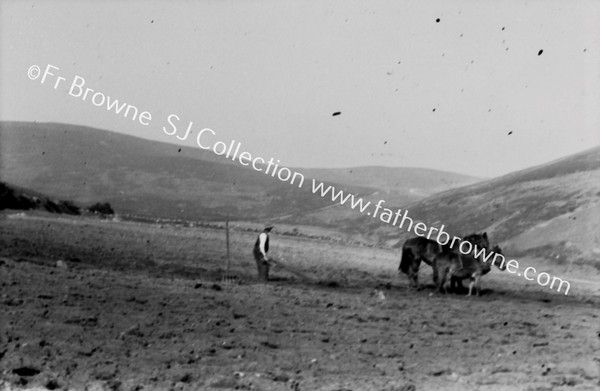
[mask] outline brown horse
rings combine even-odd
[[[483,257],[481,256],[477,259],[483,263],[482,271],[484,275],[491,271],[491,265],[497,266],[499,270],[504,271],[506,268],[504,260],[505,260],[503,253],[501,249],[497,244],[490,250],[486,249],[487,254],[491,253],[495,254],[493,256],[489,256],[487,260],[491,259],[493,261],[489,262],[481,258]],[[457,276],[451,276],[451,290],[455,286],[454,283],[460,283],[461,280],[470,277],[461,278]],[[495,261],[498,256],[501,256],[502,260],[500,264],[501,265],[497,265]]]
[[[474,287],[479,297],[480,293],[480,283],[481,277],[491,271],[491,263],[501,270],[505,270],[504,258],[501,250],[499,246],[495,246],[491,251],[495,254],[492,262],[488,264],[489,256],[485,260],[482,252],[477,252],[478,257],[475,257],[473,252],[467,255],[448,251],[444,251],[436,255],[434,262],[434,268],[436,268],[439,274],[438,283],[438,287],[441,292],[445,293],[446,289],[445,285],[448,277],[450,278],[451,291],[458,285],[463,285],[459,282],[467,278],[470,280],[468,296],[471,296]],[[495,265],[497,254],[502,257],[502,261],[500,265]],[[485,251],[490,251],[488,247]]]
[[[420,237],[407,239],[403,245],[401,259],[398,270],[407,275],[409,280],[409,285],[414,288],[419,288],[418,279],[418,273],[421,262],[423,262],[432,267],[435,255],[442,251],[441,245],[436,241]],[[437,276],[434,269],[434,283],[437,283]]]
[[[442,246],[436,241],[420,237],[407,239],[403,245],[401,259],[399,266],[399,271],[407,275],[409,280],[409,286],[419,289],[418,278],[418,273],[421,262],[433,267],[433,278],[434,284],[438,284],[438,271],[434,264],[434,260],[436,256],[444,251],[458,253],[458,246],[460,245],[455,243],[452,248],[448,245]],[[482,234],[472,234],[465,237],[462,241],[467,241],[474,245],[485,248],[489,248],[489,243],[486,231]],[[458,285],[462,285],[459,280]]]

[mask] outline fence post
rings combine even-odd
[[[226,233],[226,241],[227,259],[227,273],[229,276],[230,270],[230,249],[229,230],[229,216],[227,216],[226,219],[226,223],[225,227]]]

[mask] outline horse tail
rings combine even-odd
[[[399,271],[403,272],[404,274],[408,274],[411,265],[413,261],[413,254],[411,249],[409,248],[403,247],[400,264],[399,267]]]

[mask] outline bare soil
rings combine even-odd
[[[44,213],[22,214],[7,212],[0,214],[0,391],[26,388],[82,390],[405,390],[600,390],[600,297],[593,276],[567,297],[495,271],[483,278],[483,296],[440,295],[431,286],[418,292],[408,290],[406,278],[397,275],[399,252],[373,248],[348,246],[322,241],[272,235],[272,256],[310,277],[309,281],[278,267],[272,270],[273,281],[258,284],[251,252],[256,233],[233,231],[231,235],[231,271],[236,279],[222,281],[226,266],[223,230],[106,221],[77,217],[58,217]],[[430,282],[430,275],[424,268],[421,281]]]

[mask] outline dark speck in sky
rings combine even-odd
[[[432,108],[434,109],[431,111],[435,112],[436,110],[436,108]]]
[[[436,23],[439,23],[440,22],[440,18],[437,18],[436,21]]]
[[[337,116],[341,114],[341,112],[337,111],[339,112],[335,112],[331,115],[333,116]]]
[[[384,141],[384,145],[387,144],[387,141]]]
[[[504,31],[505,29],[504,25],[501,30]]]
[[[543,53],[543,49],[540,49],[538,53],[538,57],[539,56]]]
[[[182,149],[180,148],[179,147],[178,152],[181,152]]]
[[[514,132],[510,131],[509,130],[508,135],[510,135]]]

